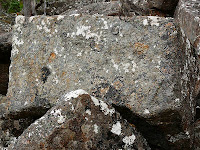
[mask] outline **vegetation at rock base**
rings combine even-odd
[[[22,10],[23,6],[22,0],[0,0],[0,3],[3,9],[8,13],[13,13],[20,12]]]

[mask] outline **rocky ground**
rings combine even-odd
[[[13,17],[3,16],[0,21],[0,95],[0,132],[0,148],[5,149],[88,149],[127,149],[178,150],[200,150],[200,88],[199,79],[200,30],[199,1],[173,0],[153,0],[147,1],[143,0],[97,1],[76,1],[52,1],[47,3],[46,16],[43,16],[44,4],[37,8],[37,13],[42,15],[29,17],[17,16],[11,31]]]

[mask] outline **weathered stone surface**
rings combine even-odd
[[[62,1],[49,1],[47,2],[46,13],[48,15],[59,15],[64,12],[68,10],[74,9],[78,9],[83,8],[81,7],[94,3],[103,2],[106,0],[64,0]],[[37,13],[40,14],[44,14],[44,5],[43,5],[37,9]]]
[[[93,3],[89,5],[83,6],[82,8],[76,9],[70,9],[62,13],[61,15],[71,15],[76,13],[77,15],[78,13],[91,15],[98,14],[102,14],[108,16],[114,16],[119,15],[119,13],[121,6],[119,1],[112,1],[110,2],[105,2]]]
[[[189,40],[195,49],[198,55],[200,55],[200,16],[200,1],[194,1],[180,0],[178,5],[177,8],[175,17],[177,22],[179,25],[183,34],[183,36],[186,36]]]
[[[16,24],[14,27],[13,39],[12,62],[10,68],[10,79],[8,93],[7,95],[10,100],[10,102],[0,106],[4,110],[8,109],[6,113],[16,115],[23,110],[28,112],[29,116],[39,112],[33,108],[48,108],[55,104],[60,95],[66,92],[80,88],[89,91],[90,94],[103,99],[109,103],[115,104],[117,109],[126,108],[130,114],[146,119],[145,124],[154,125],[155,129],[159,129],[159,133],[149,132],[157,138],[161,135],[165,143],[157,141],[150,144],[154,146],[168,148],[166,147],[175,148],[173,142],[170,142],[170,138],[180,134],[190,134],[189,127],[194,118],[195,112],[194,90],[193,86],[196,81],[196,73],[197,68],[195,56],[191,49],[181,49],[179,42],[178,31],[175,26],[173,18],[149,17],[136,17],[130,18],[128,23],[116,17],[74,15],[69,16],[59,16],[47,17],[41,16],[31,17],[28,22],[25,22],[25,18],[21,16],[17,17]],[[187,147],[190,142],[182,142],[183,146]],[[181,139],[189,140],[185,137]]]
[[[178,2],[178,0],[120,0],[123,5],[122,6],[124,5],[126,10],[125,11],[129,10],[130,11],[134,11],[132,12],[139,10],[140,13],[138,14],[156,15],[161,16],[173,16],[174,12]],[[162,14],[163,13],[165,14]]]
[[[65,95],[60,99],[58,104],[47,112],[44,116],[37,120],[29,127],[23,133],[18,139],[16,143],[12,149],[16,150],[23,149],[78,149],[103,149],[101,150],[110,149],[138,149],[145,150],[150,149],[147,144],[145,139],[136,131],[134,125],[130,125],[127,121],[121,119],[119,113],[115,112],[115,109],[108,105],[104,102],[88,95],[85,91],[81,90],[76,90],[78,91],[73,91]]]

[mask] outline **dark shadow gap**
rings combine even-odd
[[[0,94],[4,95],[8,94],[7,93],[9,78],[9,67],[11,62],[10,59],[11,55],[12,45],[6,45],[0,44]]]
[[[170,150],[174,149],[174,146],[170,144],[166,137],[166,134],[167,133],[174,135],[179,133],[182,132],[181,126],[181,120],[176,112],[170,112],[172,113],[167,112],[163,113],[159,116],[155,118],[151,118],[155,121],[154,122],[159,121],[163,122],[165,121],[170,123],[162,126],[154,125],[153,125],[148,122],[147,123],[147,119],[142,118],[138,116],[132,112],[127,108],[123,106],[119,106],[113,105],[114,108],[120,113],[123,118],[124,119],[125,119],[130,123],[135,125],[137,130],[140,132],[147,141],[152,150]],[[169,118],[171,119],[167,120],[165,120]],[[166,131],[167,132],[165,133],[164,131]]]

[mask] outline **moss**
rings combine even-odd
[[[13,13],[20,12],[22,10],[23,6],[22,0],[0,0],[1,5],[2,3],[2,8],[8,13]]]

